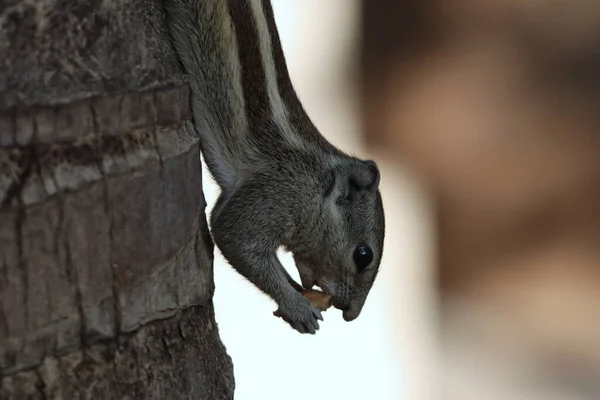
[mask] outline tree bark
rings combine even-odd
[[[168,40],[159,0],[39,0],[0,0],[0,249],[0,399],[233,399],[234,381],[231,360],[220,340],[213,310],[213,246],[207,227],[201,176],[200,145],[191,125],[188,88]]]

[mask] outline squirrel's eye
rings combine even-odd
[[[369,246],[365,245],[359,245],[355,250],[353,254],[353,259],[359,273],[363,271],[372,261],[374,257],[373,252]]]

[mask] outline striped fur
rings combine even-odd
[[[194,126],[201,140],[203,153],[209,170],[223,191],[210,217],[214,240],[233,267],[276,301],[291,326],[302,332],[314,332],[318,327],[316,320],[320,315],[294,288],[299,288],[284,270],[274,253],[282,246],[293,252],[305,288],[315,284],[332,293],[335,306],[344,310],[344,317],[350,321],[358,316],[377,273],[383,249],[384,221],[381,199],[378,189],[379,173],[374,162],[365,162],[345,154],[325,140],[308,117],[291,83],[270,0],[164,0],[168,25],[176,51],[191,85]],[[359,273],[351,255],[359,244],[368,245],[375,253],[374,262],[363,272]]]

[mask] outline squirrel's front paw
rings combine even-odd
[[[291,327],[302,333],[307,333],[314,334],[319,328],[318,320],[323,320],[323,318],[320,311],[308,301],[305,297],[298,293],[299,294],[288,301],[284,301],[279,304],[279,309],[274,314],[280,317],[290,324]]]

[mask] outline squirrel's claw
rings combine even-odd
[[[323,317],[320,311],[314,306],[303,296],[298,293],[298,297],[294,297],[293,302],[282,303],[277,311],[274,312],[274,315],[280,317],[296,330],[301,333],[306,333],[315,334],[319,327],[318,319],[319,320],[323,321]]]

